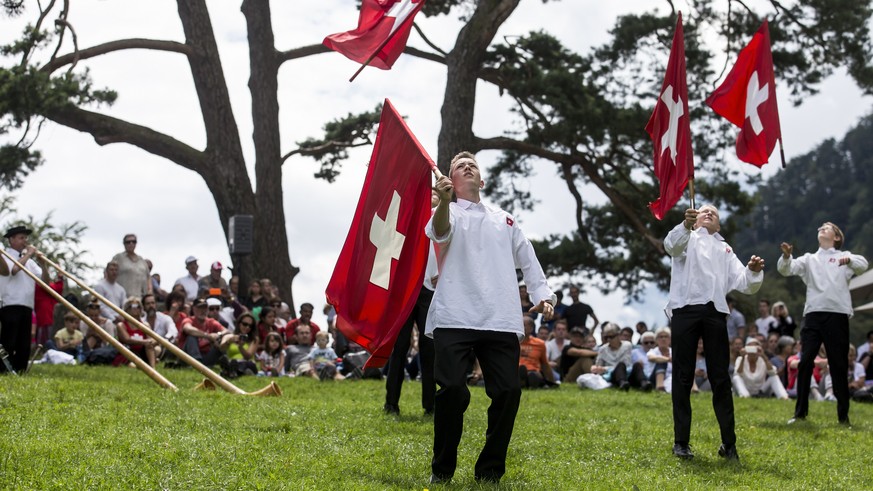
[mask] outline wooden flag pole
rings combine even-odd
[[[350,83],[354,81],[356,77],[360,74],[365,67],[369,65],[372,61],[385,47],[402,28],[402,26],[400,26],[392,32],[379,46],[364,63],[359,68],[353,75],[349,80]],[[410,20],[417,14],[417,10],[409,15]]]
[[[692,178],[690,179],[689,180],[689,187],[691,204],[691,208],[696,209],[695,202],[695,197],[694,184],[693,186],[694,179]]]
[[[785,157],[782,140],[780,136],[779,140],[779,145],[780,153],[782,168],[785,169],[786,167],[786,162]]]

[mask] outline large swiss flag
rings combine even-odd
[[[654,153],[654,172],[660,183],[660,197],[649,205],[650,210],[658,220],[663,219],[666,214],[680,199],[689,180],[693,178],[694,171],[688,103],[688,97],[682,16],[680,11],[677,21],[669,60],[658,100],[645,130],[653,141]]]
[[[767,163],[777,141],[781,139],[781,132],[775,88],[775,80],[770,43],[768,24],[766,19],[746,47],[741,50],[734,66],[721,86],[712,93],[706,102],[716,113],[722,116],[741,129],[736,141],[736,149],[738,158],[743,161],[760,167]]]
[[[387,361],[398,333],[411,311],[422,286],[429,245],[424,229],[431,213],[431,172],[435,165],[387,98],[383,107],[376,140],[361,194],[349,232],[326,290],[327,300],[337,311],[337,326],[346,337],[364,347],[371,355],[366,365],[380,367]]]
[[[390,69],[405,48],[412,26],[414,17],[421,9],[425,0],[363,0],[357,29],[327,36],[323,41],[324,45],[354,61],[364,64],[373,57],[368,65],[383,69]]]

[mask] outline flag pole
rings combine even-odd
[[[349,80],[350,83],[354,81],[356,77],[360,74],[365,67],[369,65],[372,61],[385,47],[393,38],[401,30],[402,26],[400,26],[392,32],[379,46],[370,56],[359,68],[353,75]],[[412,12],[409,17],[411,22],[416,12]]]
[[[779,145],[780,153],[782,168],[785,169],[786,167],[785,155],[784,152],[783,145],[781,137],[780,137],[778,141],[779,141]]]
[[[691,204],[691,208],[696,209],[695,202],[695,195],[694,186],[693,181],[694,183],[694,178],[690,178],[689,181],[689,187]]]

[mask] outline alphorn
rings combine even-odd
[[[281,395],[281,389],[275,382],[271,382],[268,386],[260,390],[252,392],[246,392],[234,385],[175,345],[163,337],[154,332],[149,326],[129,314],[111,302],[87,285],[64,270],[58,265],[45,257],[45,261],[59,272],[73,281],[96,298],[107,305],[129,322],[135,325],[147,335],[173,354],[205,376],[209,380],[226,391],[234,394],[263,396],[264,395]],[[209,384],[200,384],[199,388],[209,388]]]
[[[178,391],[177,387],[164,377],[147,363],[112,336],[86,315],[81,312],[62,296],[46,284],[38,277],[13,258],[4,250],[0,247],[0,252],[7,257],[42,288],[67,308],[84,322],[103,340],[111,345],[138,368],[144,372],[151,378],[160,385],[174,391]],[[47,262],[52,263],[46,259]]]

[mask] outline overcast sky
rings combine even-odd
[[[190,254],[200,258],[200,274],[205,274],[212,260],[230,264],[225,239],[211,195],[199,175],[128,145],[97,146],[89,135],[48,123],[43,129],[36,147],[43,151],[46,161],[16,194],[18,211],[40,217],[53,210],[55,223],[83,222],[89,227],[83,242],[93,262],[102,264],[122,249],[122,235],[131,231],[139,236],[138,253],[152,260],[168,291],[175,279],[185,274],[184,258]],[[338,54],[328,53],[286,63],[280,71],[280,111],[283,154],[307,137],[319,135],[323,123],[351,112],[371,109],[387,97],[396,106],[432,157],[436,155],[445,73],[442,65],[403,55],[390,71],[367,68],[352,85],[347,80],[358,66]],[[287,160],[283,170],[284,201],[291,261],[302,270],[294,282],[294,301],[315,303],[317,313],[324,302],[324,291],[354,212],[372,148],[355,149],[334,185],[313,178],[316,162],[298,156]],[[127,50],[86,61],[96,87],[114,88],[120,96],[114,106],[101,111],[161,131],[200,149],[206,143],[189,69],[181,54]],[[666,2],[627,0],[621,2],[525,0],[498,34],[497,39],[543,28],[561,39],[569,48],[582,52],[605,41],[617,13],[660,7]],[[870,101],[842,72],[824,83],[820,93],[795,109],[781,90],[779,104],[787,159],[804,153],[826,138],[839,138],[869,110]],[[138,37],[184,41],[174,2],[168,1],[74,0],[69,20],[75,27],[81,48],[116,39]],[[244,149],[253,175],[246,29],[238,1],[208,1]],[[274,30],[279,50],[320,43],[325,35],[353,28],[357,24],[356,0],[272,1]],[[530,238],[569,232],[574,226],[573,201],[550,165],[542,165],[537,175],[528,181],[531,191],[542,201],[535,211],[518,213],[517,219]],[[665,293],[649,290],[644,302],[627,304],[621,292],[605,296],[589,287],[582,296],[600,319],[631,325],[639,320],[663,326]],[[478,136],[497,136],[510,129],[509,101],[492,86],[480,81],[474,127]],[[431,19],[421,16],[416,20],[431,40],[449,52],[460,25],[453,16]],[[31,13],[14,21],[2,20],[0,44],[17,37]],[[497,153],[485,152],[478,156],[486,168]],[[429,49],[413,31],[409,45]],[[747,164],[729,163],[747,173],[760,172]],[[779,171],[776,162],[764,166],[765,176]],[[567,278],[553,279],[553,288],[562,286]]]

